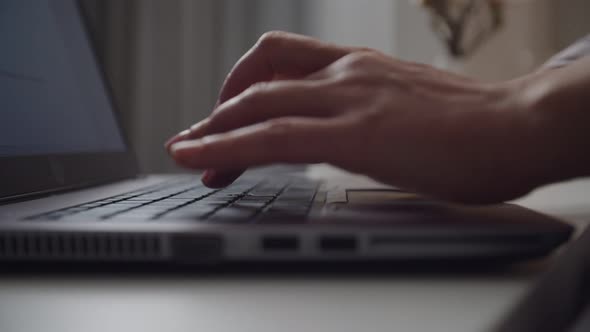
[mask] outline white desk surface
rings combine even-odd
[[[487,331],[526,291],[539,273],[510,273],[439,275],[391,275],[341,276],[224,276],[115,276],[0,276],[0,332],[74,332],[139,331],[143,332],[232,331],[248,332],[309,331],[365,331],[468,332]],[[583,225],[585,220],[590,220],[590,180],[559,185],[544,189],[520,201],[524,205]]]

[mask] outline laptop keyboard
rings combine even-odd
[[[242,179],[227,188],[216,190],[185,181],[169,183],[100,200],[61,209],[28,218],[26,220],[66,220],[79,221],[84,219],[109,221],[126,220],[149,221],[187,219],[204,222],[287,222],[301,222],[308,215],[318,188],[318,182],[299,179],[293,181],[277,179],[269,180]]]

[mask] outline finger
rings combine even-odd
[[[308,37],[285,33],[270,33],[264,35],[260,40],[236,65],[226,79],[221,90],[218,105],[236,96],[254,84],[259,82],[270,81],[276,78],[298,78],[303,77],[324,67],[344,56],[361,49],[341,47],[324,43]],[[198,130],[185,131],[165,143],[168,151],[175,143],[196,137],[202,137],[207,131],[204,125]],[[211,171],[210,182],[229,183],[243,172],[238,171],[227,173]]]
[[[171,146],[178,142],[190,139],[196,139],[205,136],[207,132],[208,122],[209,124],[209,119],[206,119],[194,125],[189,129],[183,131],[169,139],[165,144],[166,150],[170,151]]]
[[[328,44],[309,37],[282,32],[271,32],[262,36],[257,44],[238,61],[226,79],[222,87],[217,105],[218,106],[242,93],[251,86],[257,83],[271,81],[279,77],[283,79],[293,79],[305,77],[325,67],[348,54],[362,49],[344,47]],[[197,137],[193,130],[189,131],[185,130],[173,137],[164,144],[168,151],[172,145],[180,141]]]
[[[189,137],[190,133],[190,130],[183,130],[183,131],[177,134],[169,139],[165,142],[164,146],[167,151],[170,151],[171,146],[178,142],[185,140]]]
[[[194,126],[187,132],[168,143],[167,148],[180,141],[201,138],[205,136],[224,132],[266,121],[270,119],[295,116],[304,117],[330,117],[338,111],[346,110],[346,97],[340,94],[327,83],[319,81],[282,81],[258,85],[252,88],[222,105],[211,118],[205,120]],[[243,170],[226,171],[222,170],[208,170],[203,177],[203,182],[208,186],[218,188],[230,184],[242,174]]]
[[[274,118],[295,117],[319,117],[323,118],[332,117],[347,110],[349,97],[341,94],[339,90],[325,81],[280,81],[256,86],[225,103],[211,116],[206,127],[207,134],[216,134],[266,121]],[[190,135],[196,139],[198,134],[205,134],[201,125]]]
[[[262,36],[257,44],[238,61],[226,79],[222,87],[217,105],[237,96],[255,83],[270,81],[278,77],[283,78],[301,78],[309,75],[325,67],[350,53],[363,50],[362,48],[342,47],[327,43],[305,36],[281,32],[271,32]],[[185,130],[172,138],[165,143],[165,147],[169,150],[172,145],[183,140],[189,139],[199,136],[193,132]]]
[[[237,171],[233,170],[222,170],[210,169],[205,171],[202,177],[202,181],[207,187],[212,188],[222,188],[226,187],[230,185],[242,175],[246,171],[242,170]]]
[[[356,48],[341,47],[321,42],[312,38],[293,34],[275,32],[265,34],[255,46],[239,60],[226,79],[221,90],[218,105],[238,95],[254,84],[259,82],[270,81],[278,77],[287,78],[300,78],[317,71],[349,53],[360,50]],[[206,129],[202,128],[198,130],[192,130],[184,131],[169,140],[165,145],[167,151],[176,143],[189,139],[201,137],[206,133]]]
[[[192,129],[188,139],[197,139],[209,134],[221,133],[248,126],[275,118],[296,116],[319,117],[327,117],[333,114],[335,110],[343,109],[343,107],[336,107],[337,103],[342,103],[343,97],[334,95],[331,99],[327,94],[330,90],[316,82],[294,81],[282,81],[270,83],[256,89],[252,92],[246,92],[222,105],[208,121],[197,126]],[[243,174],[244,170],[227,171],[223,170],[207,170],[202,179],[205,185],[215,188],[224,187],[232,183]]]
[[[350,96],[344,95],[332,85],[330,81],[284,81],[259,84],[250,88],[245,92],[221,105],[210,118],[202,121],[181,133],[166,144],[167,148],[180,141],[185,140],[198,139],[205,136],[224,132],[266,121],[273,118],[290,117],[330,117],[346,111]]]
[[[350,127],[349,123],[340,119],[323,119],[286,118],[267,122],[225,133],[207,137],[199,140],[179,142],[172,147],[172,154],[175,160],[182,166],[195,169],[223,169],[229,167],[243,169],[277,163],[315,163],[326,162],[338,164],[342,160],[348,157],[347,142],[350,136]]]
[[[337,46],[321,42],[310,37],[280,32],[266,33],[254,47],[239,60],[228,76],[221,90],[219,100],[220,104],[240,94],[255,83],[271,81],[277,78],[302,78],[327,66],[333,62],[358,49]]]
[[[202,177],[202,182],[207,186],[211,188],[222,188],[231,184],[245,172],[245,170],[218,170],[210,169],[205,171]],[[206,119],[188,129],[182,132],[168,141],[165,146],[168,152],[172,155],[172,146],[179,142],[188,140],[201,138],[208,135],[209,130],[208,130],[210,119]]]

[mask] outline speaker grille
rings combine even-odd
[[[33,261],[37,260],[64,261],[76,260],[95,261],[135,261],[158,260],[163,258],[161,238],[154,234],[117,234],[107,233],[87,234],[65,233],[28,233],[20,232],[0,234],[0,260]]]

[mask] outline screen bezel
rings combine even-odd
[[[119,113],[113,98],[112,90],[103,67],[99,64],[96,47],[96,43],[89,31],[88,18],[85,14],[79,1],[73,1],[83,24],[84,33],[90,42],[92,55],[99,70],[100,78],[108,96],[108,101],[114,113],[118,129],[122,134],[126,148],[125,152],[106,152],[27,156],[5,157],[0,157],[0,201],[27,197],[33,195],[45,194],[106,183],[133,177],[138,175],[138,167],[136,158],[129,146],[129,141],[122,128]]]

